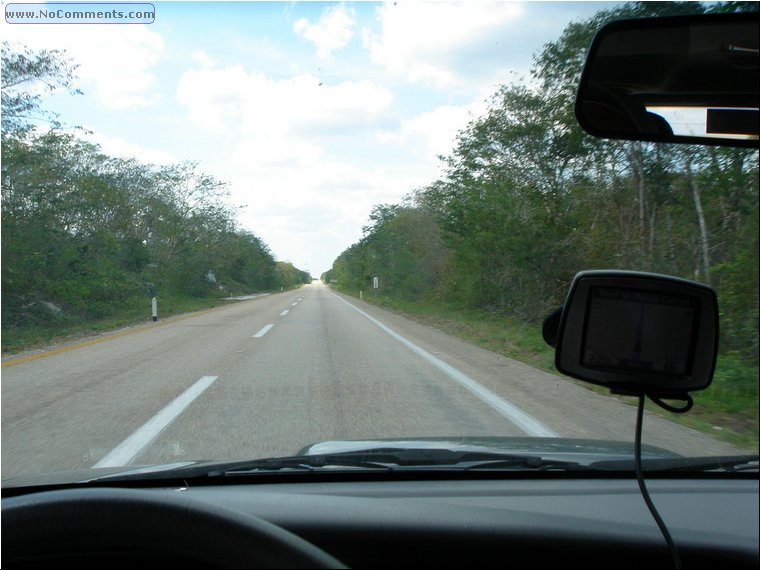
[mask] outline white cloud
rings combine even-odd
[[[367,80],[343,82],[332,86],[322,84],[318,78],[309,74],[300,74],[288,79],[274,80],[261,73],[247,73],[240,64],[220,69],[186,70],[178,84],[177,99],[187,110],[192,120],[207,131],[219,133],[240,132],[247,140],[256,139],[268,144],[284,136],[299,137],[297,141],[303,141],[305,136],[316,133],[321,129],[347,128],[370,124],[381,116],[390,106],[393,96],[389,90],[377,86]]]
[[[231,179],[232,199],[247,206],[240,214],[241,225],[251,228],[269,244],[278,259],[292,260],[299,268],[306,268],[318,275],[329,268],[336,257],[347,247],[361,237],[361,227],[365,225],[371,208],[378,203],[395,202],[413,186],[408,180],[401,180],[398,172],[392,173],[377,167],[362,168],[321,155],[318,161],[307,159],[297,168],[285,169],[277,167],[248,171],[239,163],[232,161],[235,172]]]
[[[449,154],[455,144],[458,132],[466,127],[471,120],[485,112],[486,104],[482,102],[459,106],[451,105],[444,105],[401,122],[401,127],[397,132],[383,133],[379,136],[381,142],[395,142],[404,148],[412,149],[419,154],[422,159],[435,160],[437,156]]]
[[[434,180],[441,167],[436,155],[450,153],[457,132],[486,107],[481,97],[466,105],[443,105],[400,122],[395,130],[386,130],[394,97],[390,91],[367,80],[347,81],[333,85],[321,84],[318,78],[305,72],[286,79],[273,79],[262,73],[246,71],[242,65],[187,70],[178,83],[177,98],[195,124],[207,132],[206,144],[215,148],[204,161],[218,177],[229,181],[234,203],[247,205],[240,215],[240,223],[262,236],[279,258],[303,264],[303,259],[311,259],[314,271],[324,271],[341,251],[359,238],[371,208],[378,203],[396,203],[403,195]],[[388,155],[397,157],[392,166],[379,166],[388,160]],[[340,147],[347,140],[353,141],[350,147]]]
[[[186,70],[178,84],[177,99],[187,111],[191,121],[207,133],[204,139],[210,150],[203,162],[217,176],[230,182],[231,200],[246,207],[240,214],[241,225],[252,229],[268,243],[278,258],[289,259],[301,267],[308,258],[315,272],[329,269],[331,262],[346,246],[360,237],[360,230],[371,207],[379,201],[395,201],[411,188],[407,179],[399,180],[398,172],[389,172],[379,167],[371,155],[363,162],[358,144],[373,141],[372,133],[388,115],[393,98],[392,92],[367,80],[347,81],[331,85],[321,83],[317,77],[306,73],[283,79],[273,79],[262,73],[248,72],[239,64],[227,67]],[[350,149],[341,148],[347,139],[353,141]]]
[[[242,140],[236,143],[232,152],[232,157],[237,163],[250,165],[254,168],[260,168],[265,165],[270,166],[278,165],[282,167],[298,167],[299,165],[310,164],[318,161],[323,152],[318,145],[292,137],[278,134],[270,137],[253,137]]]
[[[474,58],[478,53],[471,49],[474,45],[490,41],[489,35],[495,33],[503,34],[505,25],[517,19],[524,11],[519,3],[507,2],[410,2],[386,3],[376,11],[381,29],[377,34],[366,27],[363,31],[363,40],[374,62],[384,66],[391,72],[412,81],[424,82],[440,87],[449,87],[460,81],[459,74],[466,74],[468,66],[473,66],[477,61],[461,61],[462,53],[471,53]]]
[[[346,9],[343,4],[326,8],[323,12],[318,22],[312,24],[307,18],[301,18],[294,23],[293,29],[295,33],[313,43],[317,49],[317,57],[324,59],[329,59],[333,51],[341,49],[346,46],[353,36],[353,30],[355,23],[354,10]]]
[[[104,154],[115,157],[128,158],[134,158],[143,163],[163,165],[178,163],[180,161],[169,153],[161,150],[151,149],[132,143],[120,138],[107,135],[99,132],[90,131],[84,138],[85,139],[100,146]]]
[[[214,63],[210,56],[206,52],[202,50],[197,50],[192,53],[192,59],[197,63],[203,68],[209,68],[213,67]]]
[[[76,82],[88,96],[93,96],[106,107],[117,109],[140,107],[156,102],[156,96],[152,91],[157,80],[152,70],[164,49],[163,40],[159,34],[142,25],[114,26],[78,25],[4,26],[8,39],[37,51],[44,49],[59,49],[65,45],[66,53],[80,67],[75,71],[80,80]]]

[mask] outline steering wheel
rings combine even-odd
[[[158,558],[200,562],[213,567],[236,568],[347,568],[341,562],[314,545],[282,528],[255,517],[230,509],[194,500],[184,493],[131,489],[91,488],[52,491],[2,499],[2,562],[8,565],[46,563],[59,559],[123,560],[125,555],[146,555]]]

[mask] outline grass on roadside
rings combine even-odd
[[[15,354],[22,351],[43,348],[51,345],[74,340],[124,327],[152,321],[151,299],[146,297],[131,298],[105,316],[97,319],[87,319],[75,314],[62,313],[50,319],[47,323],[24,326],[5,326],[2,331],[2,356]],[[232,302],[223,300],[221,295],[202,297],[176,296],[164,295],[158,298],[157,306],[159,319],[219,306]]]
[[[448,305],[426,302],[411,302],[382,297],[364,299],[369,302],[402,314],[419,322],[473,343],[483,348],[531,365],[548,372],[557,373],[554,364],[554,350],[543,341],[540,325],[526,323],[516,319],[480,310],[455,308]],[[657,413],[673,421],[705,433],[740,448],[758,451],[758,367],[745,365],[738,357],[731,355],[720,355],[711,387],[693,394],[695,405],[688,414],[673,414],[653,405],[647,405],[647,410]],[[586,388],[605,394],[610,394],[605,388],[570,379]],[[627,402],[635,405],[633,398],[623,398]]]

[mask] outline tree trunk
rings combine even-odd
[[[704,213],[701,202],[698,184],[691,167],[691,158],[687,156],[686,163],[686,169],[688,182],[692,193],[699,224],[702,259],[704,275],[703,280],[706,284],[710,285],[710,275],[709,271],[710,267],[709,254],[709,238]]]
[[[642,149],[640,143],[635,143],[631,145],[628,157],[632,171],[637,190],[637,197],[639,209],[638,218],[639,227],[638,236],[639,262],[644,267],[648,267],[649,261],[646,250],[646,184],[643,163]]]

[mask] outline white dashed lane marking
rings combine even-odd
[[[267,324],[254,335],[253,338],[260,338],[264,336],[274,325],[272,324]]]

